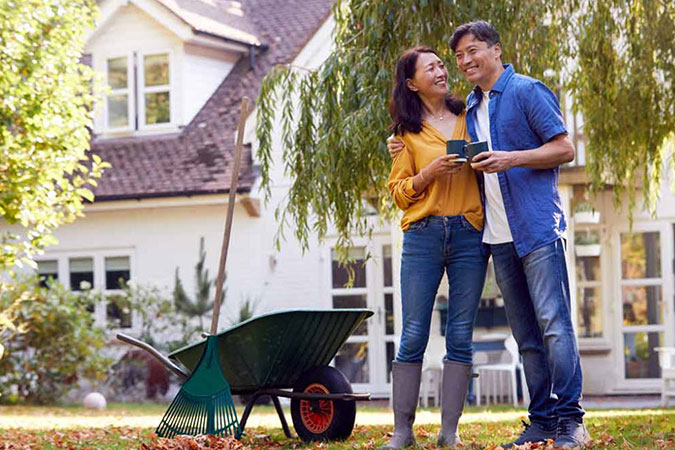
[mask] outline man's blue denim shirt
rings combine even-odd
[[[553,92],[540,81],[514,72],[510,64],[504,66],[505,70],[490,91],[489,114],[492,149],[504,151],[537,149],[557,135],[567,134],[558,100]],[[551,169],[534,169],[515,167],[498,174],[506,214],[517,254],[521,257],[560,238],[567,227],[558,191],[558,167]],[[467,127],[472,141],[477,141],[476,127],[478,106],[483,97],[481,89],[477,85],[467,98]]]

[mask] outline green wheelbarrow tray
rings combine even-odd
[[[250,394],[262,388],[292,388],[302,373],[314,367],[328,365],[348,338],[365,319],[373,315],[372,311],[365,309],[336,309],[332,310],[288,310],[258,316],[217,334],[221,368],[225,377],[229,382],[233,394]],[[169,354],[169,358],[178,362],[192,373],[205,349],[206,339],[198,343],[181,348]]]
[[[371,399],[369,393],[352,393],[351,386],[343,374],[329,364],[345,342],[364,320],[372,316],[374,311],[366,309],[333,309],[329,310],[286,310],[258,316],[217,334],[220,366],[233,394],[249,396],[240,424],[241,433],[258,397],[267,395],[272,399],[286,437],[292,437],[277,397],[290,398],[294,426],[300,437],[305,441],[340,439],[348,437],[353,429],[355,414],[354,401]],[[132,338],[118,334],[119,339],[144,349],[152,354],[178,375],[184,377],[195,369],[205,348],[206,340],[179,349],[169,354],[169,361],[153,348]]]

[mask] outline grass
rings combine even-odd
[[[0,407],[0,448],[11,449],[28,448],[49,450],[58,448],[107,450],[118,449],[138,449],[144,444],[152,448],[152,432],[165,410],[166,405],[111,404],[106,411],[90,411],[78,406],[52,407]],[[594,410],[587,413],[586,422],[594,440],[591,448],[652,449],[675,448],[675,409]],[[362,406],[358,407],[357,424],[351,438],[344,442],[306,444],[296,438],[288,439],[283,435],[272,407],[256,407],[249,421],[243,443],[253,449],[304,449],[319,448],[328,450],[357,449],[376,449],[387,441],[387,433],[392,430],[393,417],[387,407]],[[460,431],[466,448],[479,449],[494,449],[497,444],[508,441],[520,431],[520,419],[526,418],[526,410],[504,406],[487,408],[468,407],[462,419]],[[439,412],[437,407],[418,411],[415,430],[419,445],[425,449],[435,449],[434,440],[439,428]]]

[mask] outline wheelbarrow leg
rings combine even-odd
[[[292,438],[292,435],[288,426],[283,410],[279,401],[278,396],[274,395],[270,395],[273,402],[281,423],[284,432],[287,438]]]
[[[248,418],[255,403],[257,399],[261,394],[259,393],[254,393],[251,397],[247,403],[242,416],[240,420],[239,425],[240,433],[243,434],[246,423]]]

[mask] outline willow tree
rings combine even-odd
[[[0,272],[11,271],[18,264],[33,264],[33,256],[55,240],[51,234],[60,225],[71,222],[81,215],[85,201],[94,199],[90,189],[106,165],[99,158],[88,153],[93,99],[92,90],[93,70],[80,63],[87,28],[93,28],[97,7],[94,0],[0,0]]]
[[[645,198],[653,204],[660,180],[664,143],[675,128],[672,118],[675,99],[673,89],[675,33],[674,5],[669,0],[596,0],[587,2],[578,0],[498,0],[490,2],[467,0],[337,0],[333,8],[335,23],[334,50],[316,71],[285,65],[276,67],[265,77],[258,100],[257,132],[264,187],[269,198],[272,155],[272,135],[275,123],[280,123],[283,146],[282,162],[292,182],[287,200],[279,209],[281,227],[292,221],[295,235],[306,248],[315,232],[321,240],[332,225],[338,232],[338,247],[345,248],[354,234],[369,234],[366,199],[386,217],[393,211],[385,188],[391,162],[385,143],[390,121],[387,110],[396,60],[404,49],[423,43],[436,49],[449,67],[449,83],[455,93],[464,97],[471,89],[457,71],[448,41],[456,25],[480,18],[490,21],[500,32],[504,62],[513,63],[517,71],[566,89],[574,96],[575,108],[585,116],[585,134],[589,139],[587,160],[593,187],[597,189],[610,180],[615,186],[617,200],[627,191],[634,200],[635,175],[642,173],[646,182]]]

